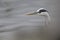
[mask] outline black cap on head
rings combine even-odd
[[[45,12],[49,12],[46,10],[42,9],[41,11],[40,9],[38,13]]]
[[[41,8],[36,11],[39,13],[44,12],[48,12],[46,9],[42,8]]]

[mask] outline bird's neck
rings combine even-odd
[[[49,15],[46,11],[45,16],[50,23],[51,20],[50,15]]]

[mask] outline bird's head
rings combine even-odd
[[[41,8],[39,9],[35,12],[29,13],[26,15],[36,15],[43,16],[47,16],[48,15],[48,11],[44,8]]]

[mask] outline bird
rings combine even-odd
[[[27,13],[26,15],[31,16],[32,15],[43,16],[45,19],[43,30],[40,31],[43,31],[42,37],[43,36],[42,38],[41,36],[42,40],[46,40],[44,39],[49,40],[50,37],[49,36],[48,37],[49,33],[50,28],[49,30],[51,22],[51,18],[49,14],[49,13],[46,8],[40,8],[36,11],[31,13]]]
[[[26,15],[36,15],[45,17],[45,21],[47,22],[44,22],[48,25],[51,21],[51,19],[48,11],[46,11],[48,10],[44,8],[40,8],[36,11],[31,13],[27,13]]]

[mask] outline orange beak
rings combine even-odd
[[[33,15],[37,14],[37,12],[34,12],[26,14],[27,15]]]

